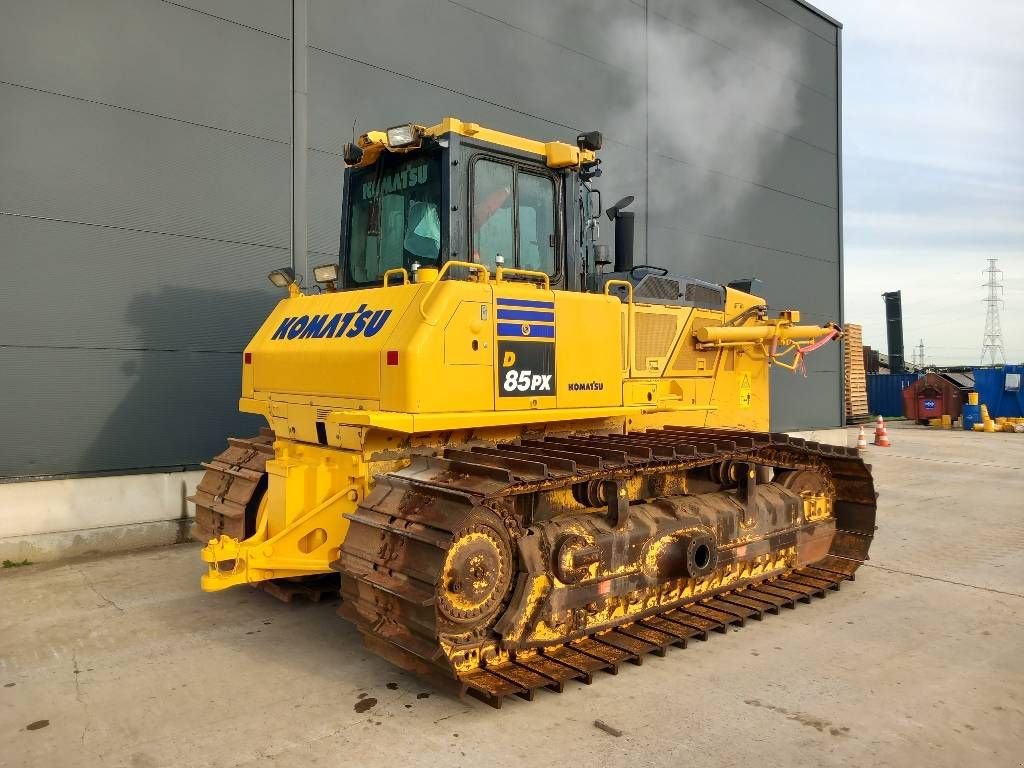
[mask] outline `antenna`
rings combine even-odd
[[[919,371],[925,367],[925,353],[923,339],[920,339],[919,345],[914,348],[913,357],[913,363]]]
[[[988,268],[981,273],[987,276],[987,282],[981,286],[988,289],[987,296],[983,300],[987,306],[986,321],[981,354],[981,364],[984,365],[987,356],[991,361],[990,365],[997,365],[1001,361],[1004,366],[1006,362],[1001,329],[1000,312],[1000,306],[1003,302],[1002,296],[1003,290],[1003,271],[996,266],[997,258],[988,258]]]

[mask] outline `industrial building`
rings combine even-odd
[[[226,436],[253,434],[260,422],[236,412],[241,350],[280,295],[265,279],[270,270],[291,263],[293,235],[308,248],[295,261],[299,273],[338,257],[343,144],[357,132],[412,121],[431,124],[448,115],[535,138],[573,141],[581,130],[604,132],[602,192],[606,201],[635,194],[637,260],[717,282],[757,277],[773,310],[798,305],[810,322],[842,321],[840,25],[799,0],[651,0],[621,3],[473,0],[358,3],[197,0],[11,0],[0,11],[0,248],[11,277],[0,284],[0,384],[6,396],[4,449],[0,455],[0,555],[16,557],[139,544],[181,534],[190,511],[182,497],[199,463],[221,450]],[[773,372],[773,429],[838,427],[843,413],[840,349],[833,344],[808,359],[808,378]],[[293,200],[293,127],[303,125],[297,146],[307,165]]]

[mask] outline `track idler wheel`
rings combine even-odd
[[[446,554],[437,591],[437,608],[440,616],[456,625],[474,625],[473,630],[487,626],[503,606],[512,587],[513,564],[511,544],[504,526],[498,517],[486,512],[474,511],[464,526],[454,533],[453,541]]]

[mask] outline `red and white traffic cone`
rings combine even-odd
[[[886,428],[882,416],[879,414],[875,434],[874,445],[880,447],[891,447],[891,443],[888,437]]]
[[[862,424],[859,429],[856,447],[859,450],[866,450],[867,444],[864,427]]]

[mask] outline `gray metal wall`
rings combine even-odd
[[[4,396],[0,477],[87,473],[192,465],[220,449],[225,435],[249,432],[259,424],[236,413],[240,350],[278,296],[264,276],[289,260],[290,4],[287,0],[5,0],[0,6],[0,302],[0,388]],[[309,245],[312,264],[337,256],[342,145],[357,119],[360,131],[411,120],[429,123],[447,114],[535,137],[573,139],[579,130],[604,129],[604,199],[636,192],[638,255],[716,281],[758,274],[773,306],[800,305],[814,321],[839,318],[840,290],[836,73],[837,28],[793,0],[650,0],[645,3],[532,0],[397,0],[336,3],[310,1]],[[804,70],[777,75],[796,96],[796,124],[779,129],[753,114],[731,114],[736,136],[765,137],[762,162],[751,172],[716,166],[721,153],[673,158],[672,145],[657,140],[672,128],[673,115],[648,102],[646,70],[660,66],[647,52],[647,34],[668,28],[688,50],[702,50],[712,77],[719,61],[766,71],[753,55],[767,39],[798,53]],[[810,380],[777,377],[774,394],[776,427],[784,428],[838,425],[841,411],[838,349],[814,358]],[[706,24],[711,5],[740,13],[732,25]],[[729,202],[710,217],[706,210],[718,197]]]

